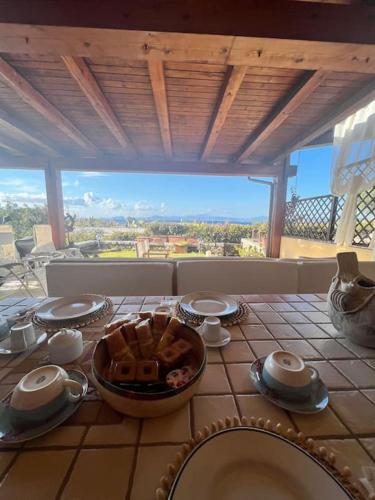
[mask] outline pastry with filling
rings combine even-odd
[[[110,334],[104,336],[110,358],[116,361],[134,361],[135,358],[130,348],[126,342],[121,332],[121,328],[122,327],[118,328]]]
[[[154,349],[154,340],[152,335],[150,318],[142,321],[135,326],[135,330],[137,335],[138,343],[140,351],[142,358],[146,359],[150,359],[152,357]]]
[[[158,381],[159,377],[159,369],[158,362],[153,360],[143,360],[137,362],[136,375],[136,380],[140,382],[154,382]]]
[[[158,352],[164,349],[170,345],[172,344],[172,343],[175,339],[175,335],[178,329],[182,324],[180,320],[176,317],[172,317],[157,346],[156,352]]]
[[[167,313],[161,312],[155,312],[153,316],[153,319],[152,334],[157,345],[163,333],[166,329],[168,324],[169,316]]]
[[[185,355],[190,352],[193,347],[191,343],[186,340],[182,338],[177,339],[172,345],[172,347],[178,351],[181,355]]]
[[[141,320],[152,319],[152,311],[141,311],[138,313]]]
[[[112,381],[117,382],[130,382],[136,380],[137,363],[135,361],[131,362],[127,361],[122,361],[114,363],[114,367],[112,373]]]
[[[139,321],[132,321],[121,326],[121,331],[136,360],[141,359],[141,354],[138,343],[137,334],[135,328]]]

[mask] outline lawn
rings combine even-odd
[[[126,250],[114,251],[105,251],[101,252],[98,256],[100,258],[136,258],[136,251],[131,249],[124,249]],[[205,257],[204,253],[195,252],[187,253],[177,253],[171,252],[168,258],[184,258],[201,257]],[[159,256],[155,256],[156,259]]]

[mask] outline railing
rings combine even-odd
[[[283,235],[307,239],[325,241],[333,241],[336,233],[338,222],[341,216],[345,200],[345,197],[337,197],[330,195],[300,199],[294,197],[286,206]],[[368,247],[371,241],[372,235],[375,229],[375,186],[371,189],[358,194],[357,203],[356,223],[353,241],[353,245]]]

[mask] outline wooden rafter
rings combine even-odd
[[[207,160],[214,147],[225,122],[225,120],[239,90],[246,73],[247,66],[234,66],[231,67],[220,97],[208,132],[207,137],[201,158],[203,160]]]
[[[118,57],[126,60],[161,60],[177,62],[195,62],[203,61],[214,64],[247,65],[257,67],[292,68],[296,69],[358,72],[371,74],[375,72],[375,44],[362,44],[345,42],[345,38],[340,42],[288,39],[278,39],[252,36],[212,35],[121,30],[112,29],[84,28],[57,26],[33,26],[29,24],[9,24],[0,22],[0,52],[32,54],[42,54],[46,52],[57,56],[66,55],[85,57]],[[327,34],[331,33],[331,27],[335,26],[335,20],[327,30]],[[285,24],[288,29],[291,24],[289,18]],[[0,20],[6,8],[0,10]],[[201,15],[202,19],[208,20],[212,13],[205,18]],[[350,32],[354,25],[352,16]],[[277,25],[283,25],[279,19]],[[250,25],[246,16],[246,24]],[[27,12],[32,10],[29,5]],[[273,24],[276,17],[274,13]],[[83,11],[88,12],[88,8]]]
[[[6,151],[12,155],[19,156],[24,156],[24,153],[22,149],[23,148],[15,147],[13,145],[7,144],[5,141],[4,143],[2,137],[0,140],[0,149],[2,149]]]
[[[271,163],[276,163],[284,159],[287,155],[311,142],[316,138],[320,136],[332,128],[346,118],[375,99],[375,77],[367,85],[335,107],[334,111],[328,115],[321,118],[321,120],[311,127],[285,148],[283,152],[276,157],[268,160]]]
[[[26,102],[45,118],[58,128],[82,148],[93,155],[98,152],[97,148],[88,140],[76,126],[72,123],[54,106],[22,76],[9,64],[0,56],[0,75],[9,86]]]
[[[96,80],[83,58],[68,56],[61,56],[70,73],[90,102],[94,109],[101,118],[108,129],[120,145],[124,148],[133,149],[130,140],[118,119],[112,109],[107,99],[103,93]]]
[[[287,97],[282,99],[281,101],[266,119],[264,123],[252,134],[241,149],[241,152],[236,161],[241,162],[248,158],[265,140],[269,138],[274,131],[306,100],[327,77],[329,73],[325,71],[317,71],[311,75],[303,78],[296,86]]]
[[[36,137],[28,131],[25,130],[23,126],[6,112],[4,110],[0,110],[0,128],[4,133],[12,138],[22,142],[30,143],[31,145],[35,146],[43,152],[50,156],[55,157],[61,156],[54,149]]]
[[[166,86],[164,74],[163,63],[162,61],[149,61],[148,65],[154,100],[158,118],[161,136],[163,144],[165,155],[167,159],[172,159],[173,154],[169,116]]]

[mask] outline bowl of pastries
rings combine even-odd
[[[173,412],[186,403],[196,392],[206,366],[206,348],[199,334],[177,318],[165,312],[142,312],[129,314],[120,319],[105,325],[105,334],[98,343],[93,354],[92,367],[93,380],[103,399],[112,407],[122,413],[135,417],[147,418],[160,416]]]

